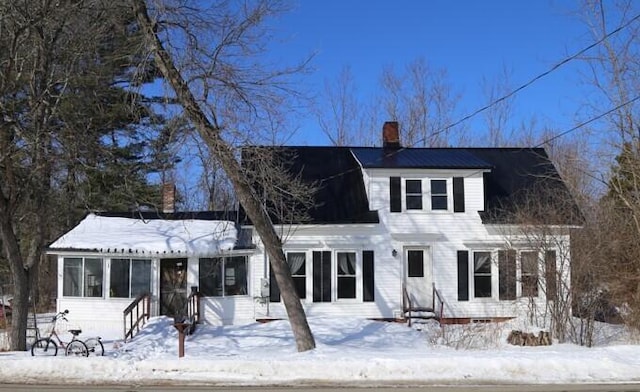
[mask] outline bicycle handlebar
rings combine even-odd
[[[54,322],[60,318],[66,321],[68,321],[65,316],[69,313],[69,310],[65,309],[64,311],[58,313],[54,316],[52,321]]]

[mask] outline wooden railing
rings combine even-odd
[[[150,316],[150,311],[151,297],[150,293],[142,293],[123,311],[124,325],[124,342],[134,337],[144,325]]]
[[[432,305],[430,309],[426,308],[414,308],[410,297],[405,284],[403,284],[402,289],[403,293],[402,302],[402,306],[403,314],[406,319],[409,326],[411,326],[412,320],[412,311],[420,312],[425,311],[432,311],[435,317],[441,324],[444,316],[444,301],[439,291],[436,289],[435,284],[433,284],[432,291]]]
[[[407,320],[408,325],[410,328],[412,321],[412,315],[411,317],[412,305],[411,300],[409,296],[408,292],[406,288],[406,284],[403,283],[402,289],[403,293],[402,304],[403,318],[404,316]]]
[[[436,288],[434,283],[433,285],[433,309],[437,319],[442,325],[442,322],[444,314],[444,301],[439,291]],[[438,306],[436,308],[436,302]]]
[[[189,329],[189,334],[192,334],[196,330],[196,325],[200,323],[200,295],[199,291],[195,290],[188,295],[187,301],[187,320],[191,325]]]

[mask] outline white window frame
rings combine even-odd
[[[429,186],[428,190],[429,210],[431,212],[437,213],[448,212],[452,210],[452,180],[448,178],[429,178],[428,181]],[[436,194],[433,192],[432,181],[444,181],[445,185],[445,194]],[[433,202],[433,197],[443,197],[444,195],[446,198],[446,209],[434,209]]]
[[[335,302],[362,302],[362,267],[361,250],[351,249],[335,249],[332,253],[332,300]],[[355,298],[338,298],[338,273],[339,269],[338,254],[340,253],[353,253],[355,256]]]
[[[103,257],[91,256],[64,256],[62,259],[62,273],[63,277],[62,286],[62,296],[65,298],[74,298],[105,299],[105,294],[107,269],[105,265],[105,260]],[[102,271],[102,276],[100,284],[101,288],[101,296],[88,296],[85,292],[87,288],[85,283],[86,269],[86,259],[96,260],[100,260]],[[80,295],[65,295],[64,292],[66,275],[65,272],[65,263],[67,259],[81,259],[81,275],[80,273],[81,280],[79,283]]]
[[[149,292],[151,293],[153,286],[153,260],[151,259],[138,258],[122,257],[113,257],[108,260],[109,271],[105,270],[104,275],[108,274],[109,278],[108,280],[109,284],[109,293],[108,297],[115,299],[127,299],[136,298],[132,294],[133,263],[140,261],[148,261],[150,265],[149,270]],[[115,297],[111,295],[112,275],[111,275],[113,268],[113,260],[128,260],[129,264],[129,274],[128,289],[129,297]]]
[[[495,260],[497,256],[497,252],[491,250],[475,249],[470,252],[471,256],[470,260],[469,277],[469,298],[475,301],[492,301],[497,291],[496,290],[497,268],[498,267],[494,268]],[[489,275],[491,284],[491,294],[486,297],[476,297],[475,292],[475,288],[476,284],[475,279],[476,274],[475,271],[475,253],[485,253],[489,254],[490,258],[490,271]]]
[[[299,299],[303,302],[309,302],[310,298],[312,301],[313,294],[312,287],[313,283],[312,268],[312,255],[311,251],[290,249],[285,251],[285,256],[288,261],[289,253],[305,254],[304,282],[305,280],[305,298]],[[292,277],[299,277],[303,275],[294,275],[292,272]]]

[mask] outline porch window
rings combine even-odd
[[[248,294],[247,273],[247,256],[232,256],[234,257],[199,258],[199,285],[200,291],[203,295],[216,297]]]
[[[422,201],[422,180],[406,180],[405,184],[406,188],[406,210],[420,210],[423,208]]]
[[[143,293],[151,291],[151,260],[145,259],[111,259],[110,282],[110,297],[115,298],[134,298]]]
[[[64,258],[63,265],[63,296],[74,297],[103,297],[103,260],[99,258]]]
[[[522,297],[538,297],[538,252],[521,252],[521,269],[522,291]]]
[[[348,298],[356,298],[356,252],[338,252],[337,255],[337,299]]]
[[[484,298],[491,297],[492,293],[491,280],[491,252],[474,252],[474,297],[479,298]]]
[[[447,180],[431,180],[431,210],[448,210]]]
[[[306,299],[306,254],[302,252],[288,252],[287,255],[287,263],[289,266],[292,277],[296,291],[300,299]]]

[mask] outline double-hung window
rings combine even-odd
[[[521,252],[521,267],[522,297],[538,297],[538,252],[528,251],[526,252]]]
[[[218,297],[223,296],[244,295],[248,294],[247,273],[247,256],[234,256],[230,257],[199,258],[199,290],[204,295]]]
[[[356,299],[356,252],[337,252],[337,299]]]
[[[143,293],[151,291],[151,260],[147,259],[121,259],[113,258],[110,264],[110,290],[109,295],[113,298],[134,298]]]
[[[63,296],[74,297],[103,297],[103,260],[100,258],[86,258],[80,257],[78,258],[64,258],[63,263]]]
[[[431,180],[431,210],[448,210],[447,180]]]
[[[289,267],[296,291],[300,299],[306,299],[306,253],[302,252],[288,252],[287,255],[287,263]]]
[[[491,273],[491,252],[474,252],[474,269],[473,267],[474,295],[475,298],[486,298],[492,296]]]
[[[409,179],[405,181],[406,207],[407,210],[419,210],[423,209],[422,180],[409,180]]]

